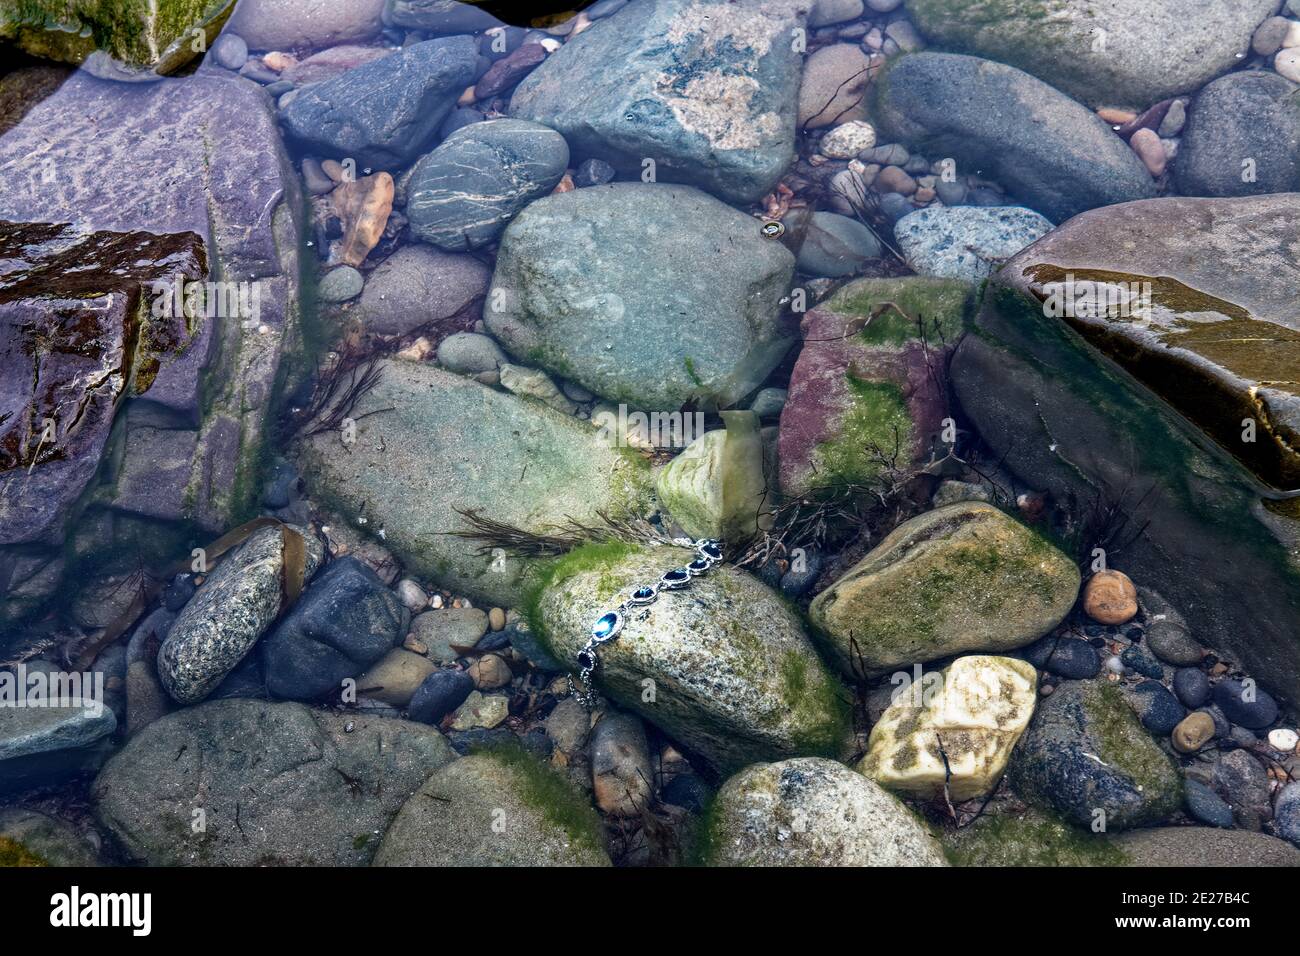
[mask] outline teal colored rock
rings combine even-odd
[[[958,174],[971,171],[995,180],[1023,203],[1057,223],[1089,208],[1155,196],[1151,175],[1127,144],[1088,108],[1031,75],[999,62],[954,54],[922,52],[896,58],[872,86],[870,112],[881,142],[899,141],[925,150],[926,155],[955,158]]]
[[[489,331],[519,363],[545,369],[606,398],[646,412],[674,412],[689,400],[726,408],[757,388],[788,349],[792,338],[782,316],[795,259],[780,243],[761,237],[761,222],[691,187],[616,182],[538,199],[515,217],[503,235],[484,315]]]
[[[743,5],[709,0],[642,0],[600,20],[552,54],[517,87],[510,104],[510,115],[547,125],[563,134],[577,158],[598,158],[613,164],[625,177],[640,178],[649,168],[657,181],[693,184],[735,203],[754,202],[770,191],[794,157],[795,115],[802,55],[795,51],[794,30],[803,26],[805,11],[776,0],[751,0]]]
[[[1227,4],[1214,0],[1110,0],[1103,4],[1082,0],[907,0],[906,8],[914,23],[938,48],[976,55],[1018,67],[1093,107],[1126,106],[1140,109],[1177,94],[1192,92],[1240,63],[1239,55],[1247,50],[1256,27],[1278,9],[1275,0],[1236,0]]]
[[[797,617],[777,594],[746,572],[721,564],[680,592],[665,591],[652,605],[627,612],[619,638],[601,647],[595,681],[599,691],[623,707],[634,711],[719,769],[734,770],[750,762],[813,754],[837,754],[845,742],[845,691],[820,662]],[[594,621],[623,601],[640,585],[655,583],[666,572],[692,561],[693,552],[673,547],[641,547],[616,543],[590,545],[568,554],[549,568],[531,602],[530,621],[555,657],[577,672],[576,656],[589,637]]]
[[[481,543],[451,534],[471,530],[462,512],[477,511],[487,518],[536,532],[572,520],[598,526],[602,511],[616,518],[649,514],[652,479],[644,459],[602,441],[599,430],[589,423],[426,364],[386,361],[379,384],[355,407],[356,440],[345,447],[337,431],[306,438],[299,447],[309,488],[368,534],[383,532],[383,542],[412,571],[451,590],[506,607],[517,606],[525,591],[521,576],[529,563],[509,554],[478,553]]]

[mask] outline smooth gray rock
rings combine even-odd
[[[340,693],[343,680],[358,676],[406,637],[409,612],[373,571],[349,555],[336,561],[315,578],[280,624],[259,643],[269,693],[278,698],[311,701]]]
[[[343,452],[338,433],[317,435],[301,442],[302,470],[313,493],[324,495],[348,520],[367,519],[360,527],[372,534],[384,528],[386,547],[403,560],[410,571],[460,593],[505,607],[517,606],[524,593],[520,575],[527,563],[511,555],[478,555],[476,543],[448,533],[471,530],[462,512],[475,509],[494,519],[535,531],[569,518],[594,523],[598,511],[629,516],[649,513],[650,473],[644,462],[603,443],[597,430],[587,423],[439,369],[410,362],[385,362],[379,383],[356,405],[357,439]]]
[[[243,543],[224,557],[175,620],[158,653],[158,676],[164,688],[178,703],[193,704],[205,698],[244,658],[283,609],[281,528],[268,526],[255,532]],[[324,559],[324,547],[313,534],[297,528],[305,543],[305,579],[309,579]]]
[[[855,274],[870,260],[881,257],[882,248],[874,233],[857,220],[831,212],[819,211],[812,213],[803,229],[796,256],[797,270],[803,274],[822,277],[840,277]]]
[[[385,0],[349,0],[345,3],[323,3],[318,0],[240,0],[229,24],[229,29],[239,34],[251,48],[258,50],[280,50],[317,49],[371,39],[378,36],[383,26],[381,18]]]
[[[599,819],[581,794],[566,791],[566,784],[547,767],[521,755],[507,759],[487,754],[463,757],[433,775],[401,809],[386,833],[373,863],[380,866],[609,866]],[[494,819],[505,824],[493,827]]]
[[[427,325],[438,331],[455,331],[468,327],[479,315],[477,304],[486,293],[492,270],[472,256],[449,254],[420,243],[413,243],[400,248],[368,275],[365,288],[353,312],[370,332],[382,335],[404,335]]]
[[[1175,181],[1180,193],[1190,196],[1242,196],[1300,190],[1300,86],[1270,71],[1244,71],[1230,74],[1209,84],[1193,99],[1174,165]]]
[[[1114,841],[1114,846],[1126,855],[1128,865],[1140,867],[1179,867],[1186,868],[1255,866],[1278,867],[1300,867],[1300,850],[1279,839],[1259,833],[1203,827],[1162,827],[1137,830],[1121,834]]]
[[[646,160],[653,160],[656,182],[688,182],[735,202],[753,202],[769,192],[794,157],[796,103],[802,55],[794,51],[793,32],[805,19],[797,6],[775,0],[753,0],[741,5],[712,0],[641,0],[598,22],[553,54],[518,85],[509,107],[512,116],[541,123],[562,133],[577,157],[605,159],[626,175],[642,177]]]
[[[598,807],[607,814],[622,817],[637,817],[649,807],[654,795],[655,781],[644,725],[638,716],[622,713],[605,714],[595,728],[591,737],[590,752],[594,797]]]
[[[10,704],[0,707],[0,793],[10,793],[61,782],[83,771],[97,769],[112,748],[109,739],[118,724],[113,711],[101,701],[68,698],[57,701],[59,706],[17,707]],[[18,695],[26,692],[19,686]]]
[[[57,867],[91,867],[99,865],[98,854],[87,837],[69,822],[34,810],[13,808],[0,810],[0,837],[18,843],[28,852],[42,860],[47,865]]]
[[[93,788],[97,818],[132,858],[151,866],[201,865],[238,866],[367,866],[392,816],[429,775],[456,758],[445,738],[430,726],[360,713],[336,715],[293,703],[229,700],[210,702],[171,714],[148,726],[104,767]],[[202,810],[202,828],[196,828],[196,810]]]
[[[1024,203],[1057,223],[1090,208],[1155,196],[1151,175],[1127,144],[1089,109],[1026,73],[1001,63],[955,54],[924,52],[896,58],[872,86],[870,110],[880,137],[922,147],[928,156],[954,157],[959,174],[972,171],[996,181]]]
[[[933,207],[915,211],[895,223],[894,238],[909,265],[917,274],[979,282],[1008,259],[1053,229],[1052,223],[1032,210],[1015,207]]]
[[[449,336],[438,343],[437,358],[442,366],[452,372],[471,375],[494,371],[507,364],[509,360],[491,337],[479,333],[461,332]]]
[[[321,280],[318,287],[318,294],[322,301],[330,303],[341,303],[354,298],[362,292],[365,280],[359,271],[351,266],[343,265],[329,271]]]
[[[945,49],[982,56],[1020,68],[1092,106],[1128,106],[1140,109],[1179,93],[1191,92],[1240,63],[1239,54],[1247,53],[1255,27],[1277,10],[1278,0],[1142,0],[1108,0],[1103,4],[1082,0],[907,0],[907,11],[921,31]]]
[[[818,758],[797,758],[769,764],[754,764],[725,782],[709,815],[708,866],[846,867],[877,866],[947,866],[942,849],[925,827],[901,801],[864,776],[835,761]]]
[[[433,35],[444,35],[477,32],[501,26],[501,21],[487,11],[471,3],[463,3],[456,0],[388,0],[384,6],[383,17],[386,23],[419,31]]]
[[[477,48],[472,37],[458,36],[420,42],[330,79],[301,89],[280,114],[287,134],[303,145],[337,159],[353,158],[360,167],[387,169],[399,168],[421,153],[476,72]]]
[[[724,408],[756,388],[786,352],[791,341],[781,319],[781,299],[787,294],[795,259],[782,245],[760,236],[760,222],[689,186],[614,183],[547,197],[532,204],[516,217],[504,233],[491,288],[502,291],[500,304],[489,301],[483,314],[489,330],[514,358],[583,385],[598,395],[643,409],[676,410],[689,399],[710,400]]]
[[[545,126],[519,120],[499,119],[472,124],[457,131],[415,165],[409,184],[406,211],[414,236],[448,251],[464,252],[495,242],[511,218],[532,201],[550,192],[564,175],[570,153],[563,137]]]

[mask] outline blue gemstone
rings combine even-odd
[[[714,561],[722,560],[722,551],[717,542],[711,541],[700,544],[698,550],[701,555]]]
[[[594,657],[586,651],[580,651],[577,656],[580,666],[586,668],[594,665]]]
[[[694,576],[702,575],[708,571],[712,566],[712,562],[704,558],[700,558],[690,563],[687,567],[688,572]]]
[[[685,568],[677,568],[667,572],[662,576],[661,581],[663,586],[670,589],[682,586],[688,582],[690,577],[689,571]]]
[[[641,586],[632,595],[633,600],[639,602],[645,602],[655,597],[656,593],[656,589],[650,586]]]
[[[621,615],[616,611],[610,611],[599,618],[592,628],[591,633],[596,640],[604,640],[614,636],[621,627],[622,623]]]

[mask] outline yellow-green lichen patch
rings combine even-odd
[[[1161,751],[1138,721],[1118,687],[1107,684],[1095,686],[1084,695],[1082,703],[1087,715],[1090,735],[1095,739],[1099,760],[1129,777],[1142,793],[1167,795],[1165,802],[1170,813],[1181,803],[1182,779],[1168,756]]]
[[[949,861],[956,866],[1027,866],[1031,867],[1124,866],[1129,862],[1126,854],[1106,838],[1072,826],[1047,813],[1031,811],[1021,815],[989,814],[965,828],[943,827],[938,833]]]
[[[819,461],[819,484],[866,484],[879,476],[890,456],[911,447],[913,426],[901,388],[891,383],[865,381],[850,374],[846,376],[853,397],[851,405],[842,419],[839,433],[833,438],[819,445],[816,454]]]
[[[6,868],[27,867],[45,867],[49,865],[43,858],[27,849],[24,845],[6,837],[0,837],[0,867]]]
[[[902,345],[923,338],[934,347],[954,344],[964,331],[971,307],[973,287],[968,283],[956,280],[919,277],[909,277],[901,279],[863,279],[844,287],[822,307],[841,315],[861,317],[866,320],[856,334],[857,340],[870,345]]]

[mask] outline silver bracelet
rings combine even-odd
[[[577,654],[580,688],[577,695],[580,702],[590,709],[598,698],[592,684],[592,677],[600,662],[597,652],[598,647],[617,638],[623,628],[625,616],[631,609],[653,604],[662,592],[688,588],[694,578],[704,575],[723,559],[722,543],[712,539],[675,539],[672,543],[677,546],[693,548],[697,557],[688,564],[665,572],[656,584],[638,586],[629,597],[616,608],[600,615],[592,626],[589,639]]]

